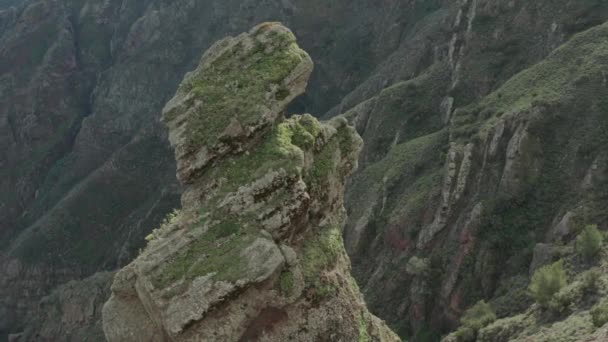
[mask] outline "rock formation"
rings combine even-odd
[[[178,341],[399,341],[383,322],[368,312],[357,286],[350,275],[350,264],[342,243],[341,230],[344,221],[343,194],[345,179],[355,170],[362,140],[341,116],[322,124],[309,114],[284,118],[286,106],[297,96],[303,93],[313,66],[310,57],[296,45],[293,34],[278,23],[264,23],[244,34],[219,41],[205,53],[197,69],[187,75],[172,100],[165,107],[162,118],[169,128],[169,139],[175,151],[178,179],[183,184],[182,207],[148,237],[149,244],[136,259],[117,273],[112,288],[112,296],[103,308],[103,325],[107,340]]]
[[[608,2],[600,0],[440,0],[418,1],[384,0],[285,1],[233,0],[178,1],[148,0],[0,0],[0,309],[0,339],[40,329],[34,316],[55,315],[40,299],[50,296],[59,307],[71,308],[72,296],[52,296],[67,289],[60,284],[87,279],[96,272],[118,269],[134,259],[150,231],[179,204],[181,192],[176,180],[174,157],[158,115],[187,71],[195,68],[203,52],[216,40],[268,20],[286,22],[317,63],[306,94],[292,101],[288,112],[313,112],[328,118],[344,112],[365,141],[357,170],[346,187],[345,204],[348,215],[344,236],[354,273],[370,309],[408,341],[437,340],[455,328],[466,309],[482,298],[494,307],[499,319],[527,311],[532,301],[524,294],[532,270],[567,254],[582,224],[597,224],[601,230],[608,230],[608,159],[606,155],[605,86],[601,39],[572,39],[608,20]],[[88,316],[83,320],[55,320],[43,329],[45,339],[64,341],[96,320]],[[544,71],[534,67],[552,61]]]

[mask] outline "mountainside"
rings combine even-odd
[[[401,334],[433,339],[456,327],[463,311],[481,299],[490,300],[500,317],[518,313],[532,303],[526,292],[536,243],[569,243],[585,224],[596,224],[606,229],[606,154],[602,147],[606,142],[605,71],[604,28],[600,25],[572,38],[571,32],[601,23],[606,7],[605,2],[563,3],[563,12],[554,2],[510,3],[467,2],[454,24],[463,30],[454,34],[444,59],[439,59],[416,78],[395,84],[346,113],[366,141],[358,171],[347,188],[347,208],[350,213],[346,230],[346,241],[359,281],[372,311],[392,324]],[[562,41],[567,42],[551,53]],[[520,71],[512,77],[506,73]]]
[[[554,317],[538,307],[526,293],[534,269],[563,258],[571,288],[581,282],[589,265],[582,265],[574,250],[574,239],[584,226],[597,225],[601,231],[607,230],[608,164],[605,148],[607,127],[605,43],[608,2],[601,0],[567,0],[303,1],[134,1],[45,0],[0,2],[0,283],[0,335],[25,331],[54,340],[81,335],[83,326],[93,322],[108,291],[95,272],[113,270],[134,260],[146,237],[178,203],[183,190],[175,180],[176,167],[163,125],[158,122],[163,105],[169,100],[185,72],[196,67],[201,53],[220,37],[245,31],[261,21],[281,21],[290,27],[316,63],[307,94],[292,101],[288,112],[313,112],[327,118],[343,113],[364,139],[358,169],[346,186],[345,206],[349,215],[343,233],[354,272],[371,312],[386,320],[400,335],[414,341],[434,341],[459,326],[459,319],[477,300],[486,299],[500,319],[478,333],[480,340],[519,338],[556,339],[545,331],[552,326],[565,341],[601,338],[602,328],[593,333],[589,311],[603,296],[605,279],[600,278],[598,291],[572,301],[569,309]],[[74,313],[72,303],[84,303],[82,293],[95,293],[91,311]],[[562,330],[562,326],[582,326],[574,333]],[[59,314],[76,319],[50,320]]]
[[[363,1],[318,2],[304,1],[260,2],[256,1],[192,1],[171,3],[149,0],[75,1],[45,0],[21,2],[0,12],[0,200],[0,268],[0,332],[18,332],[25,328],[29,311],[35,311],[39,300],[59,284],[86,277],[100,270],[112,270],[131,261],[143,245],[148,231],[177,206],[181,190],[175,180],[175,163],[162,126],[158,122],[159,113],[185,73],[196,65],[201,53],[215,41],[231,33],[239,33],[263,21],[280,20],[295,28],[305,48],[312,53],[317,63],[308,95],[293,102],[294,110],[319,112],[334,105],[373,68],[374,62],[391,52],[403,31],[410,30],[414,21],[406,10],[416,4],[380,6]],[[388,18],[394,22],[409,19],[407,28],[385,27],[382,23]]]

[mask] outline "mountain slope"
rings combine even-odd
[[[454,111],[445,108],[457,105],[457,100],[442,100],[436,88],[445,86],[446,68],[440,63],[419,77],[383,90],[381,94],[357,106],[347,114],[362,133],[367,145],[362,158],[362,167],[348,188],[347,207],[350,213],[346,237],[362,287],[373,310],[395,324],[403,324],[400,331],[410,334],[454,328],[463,311],[480,299],[491,300],[500,316],[517,313],[530,303],[525,292],[535,244],[560,240],[564,234],[566,243],[584,224],[596,224],[605,229],[607,217],[602,209],[606,204],[606,155],[602,146],[606,143],[605,70],[605,24],[575,36],[539,63],[514,76],[488,95]],[[565,233],[558,231],[571,220],[576,222]]]
[[[402,335],[416,340],[435,339],[456,327],[463,312],[481,297],[493,301],[501,318],[526,310],[531,300],[524,294],[537,243],[554,241],[551,236],[581,219],[606,230],[606,219],[600,208],[605,202],[605,157],[597,148],[603,141],[603,88],[594,83],[604,70],[593,65],[588,56],[599,52],[572,37],[608,20],[608,3],[600,0],[520,0],[350,1],[203,1],[170,4],[160,1],[44,1],[22,1],[13,8],[0,6],[0,240],[2,244],[0,287],[0,332],[20,332],[31,322],[25,319],[57,285],[129,263],[144,244],[144,237],[177,205],[181,190],[174,179],[175,167],[163,128],[156,119],[185,72],[195,67],[200,53],[223,35],[240,32],[264,20],[281,20],[290,26],[317,63],[307,95],[295,100],[290,111],[323,113],[328,117],[345,112],[365,141],[358,170],[347,187],[345,240],[357,279],[373,313],[386,320]],[[571,55],[551,55],[555,49],[572,40]]]

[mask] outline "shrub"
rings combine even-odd
[[[597,225],[587,225],[583,230],[577,237],[576,242],[576,250],[579,255],[588,260],[594,257],[598,254],[601,249],[603,242],[603,237],[602,233],[598,230]]]
[[[163,232],[176,223],[179,216],[180,210],[175,208],[172,212],[168,213],[161,223],[160,227],[155,229],[148,235],[145,238],[146,241],[149,242],[156,240]]]
[[[563,261],[561,260],[550,265],[543,266],[534,273],[528,289],[532,298],[542,306],[547,307],[556,294],[566,285],[566,274],[563,268]]]
[[[492,323],[496,320],[496,316],[492,308],[489,304],[482,300],[478,302],[472,307],[465,312],[461,319],[461,327],[454,333],[457,340],[462,342],[473,341],[475,340],[478,331]]]
[[[477,331],[469,327],[465,326],[461,326],[454,334],[456,341],[461,342],[471,342],[476,340]]]
[[[568,310],[571,305],[579,301],[582,297],[583,293],[582,288],[580,283],[576,283],[570,285],[563,288],[552,296],[552,297],[545,306],[555,314],[562,314]]]
[[[547,306],[550,310],[557,314],[561,314],[567,311],[573,304],[580,303],[586,295],[590,295],[598,291],[600,273],[598,269],[595,268],[585,272],[580,276],[580,280],[569,284],[556,293],[549,302]]]
[[[583,290],[584,294],[592,294],[597,292],[599,284],[600,273],[599,269],[595,268],[584,273],[582,278],[583,286],[582,284]]]
[[[408,262],[406,265],[406,272],[413,275],[422,275],[428,273],[430,266],[428,259],[424,259],[413,256]]]
[[[608,302],[603,302],[601,303],[596,305],[592,308],[590,312],[592,319],[593,322],[596,327],[600,327],[607,323],[608,323]]]

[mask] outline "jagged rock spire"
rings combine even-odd
[[[198,68],[186,76],[175,96],[166,106],[163,115],[178,164],[178,178],[185,187],[181,209],[150,235],[148,246],[137,259],[117,273],[112,289],[113,295],[104,307],[104,331],[110,341],[140,340],[205,341],[322,341],[398,341],[397,337],[379,320],[368,312],[357,287],[350,275],[350,264],[344,249],[340,231],[344,221],[343,192],[345,179],[355,169],[362,140],[342,117],[323,124],[308,114],[284,119],[285,109],[291,100],[303,92],[313,67],[310,57],[297,46],[294,35],[279,23],[265,23],[244,34],[218,42],[204,55]]]

